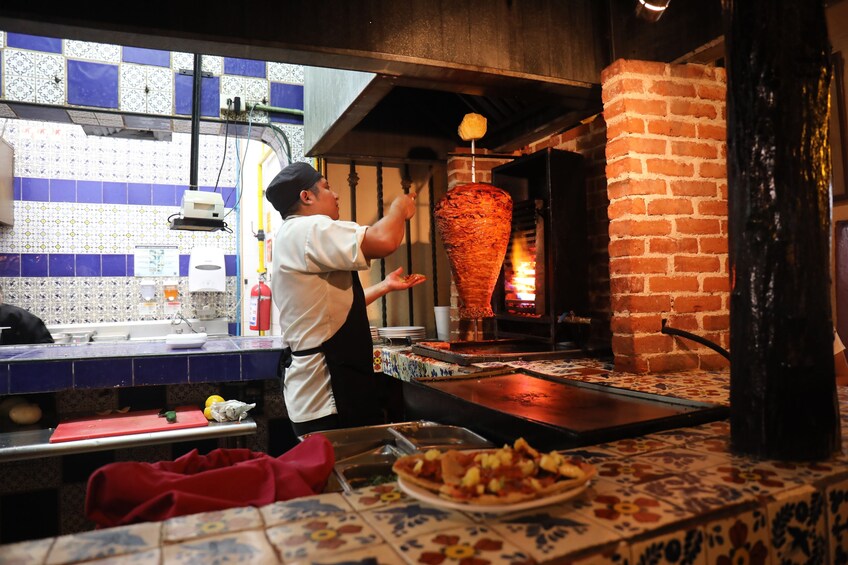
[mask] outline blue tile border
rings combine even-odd
[[[98,360],[91,360],[75,361],[73,369],[74,377],[74,388],[104,388],[133,386],[133,359],[100,359]]]
[[[0,278],[31,277],[113,277],[134,276],[134,254],[81,254],[59,253],[50,254],[44,253],[0,253]],[[237,255],[225,254],[225,276],[236,276]],[[190,254],[179,254],[179,276],[188,276]]]
[[[119,70],[118,65],[67,59],[67,95],[68,103],[72,105],[118,109],[119,105]]]
[[[0,363],[0,395],[8,394],[9,390],[9,363]]]
[[[43,392],[49,392],[73,388],[73,362],[38,362],[36,363],[25,363],[9,364],[9,394]]]
[[[168,51],[122,46],[122,61],[128,63],[141,64],[165,67],[170,67],[171,63],[171,52]]]
[[[262,78],[266,78],[266,62],[258,60],[224,57],[224,74]]]
[[[54,53],[62,53],[62,39],[49,37],[7,32],[6,35],[6,46],[9,47],[33,50]]]
[[[166,184],[107,182],[66,179],[49,179],[25,177],[14,177],[14,199],[24,201],[136,205],[181,206],[183,194],[189,187]],[[225,209],[231,209],[235,206],[236,187],[230,186],[200,186],[199,191],[221,193]]]
[[[164,356],[162,357],[146,357],[133,359],[133,369],[134,377],[133,382],[134,386],[152,385],[179,384],[188,382],[188,356],[170,357]]]
[[[189,368],[188,379],[190,383],[209,382],[240,381],[242,376],[241,365],[241,355],[225,354],[223,355],[212,355],[194,356],[188,358]]]

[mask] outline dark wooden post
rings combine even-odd
[[[830,53],[823,0],[723,0],[727,57],[727,107],[731,348],[731,448],[735,452],[781,460],[815,460],[829,457],[840,449],[840,427],[834,377],[829,277],[830,227],[828,95],[831,76]]]

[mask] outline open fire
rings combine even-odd
[[[536,250],[530,246],[523,234],[514,238],[507,268],[505,274],[505,283],[507,310],[511,313],[524,314],[535,313],[536,285]]]

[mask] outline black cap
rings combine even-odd
[[[322,175],[306,162],[295,162],[285,167],[269,184],[265,193],[268,200],[280,214],[285,214],[293,204],[299,200],[300,192],[311,187],[321,179]]]

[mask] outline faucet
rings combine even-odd
[[[193,333],[197,333],[197,330],[195,330],[189,320],[185,318],[182,314],[180,310],[174,312],[171,318],[170,324],[173,326],[179,325],[181,322],[185,322],[185,323]],[[176,332],[181,334],[181,329]]]

